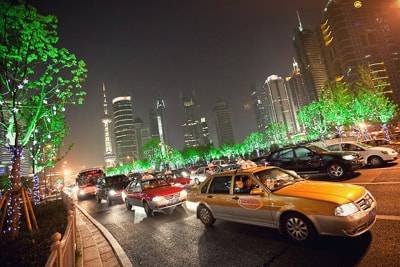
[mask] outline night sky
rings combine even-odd
[[[66,146],[74,142],[74,147],[67,157],[68,166],[74,170],[103,164],[103,153],[102,104],[101,83],[105,82],[108,92],[110,105],[113,97],[124,95],[132,95],[135,115],[141,117],[147,124],[149,119],[148,111],[158,93],[165,98],[167,109],[168,134],[173,145],[180,148],[183,144],[183,132],[180,126],[183,121],[183,110],[180,100],[180,93],[188,94],[195,89],[200,111],[208,120],[213,140],[217,141],[212,109],[218,97],[227,100],[232,110],[235,139],[239,141],[256,128],[254,111],[245,109],[244,105],[250,103],[249,91],[252,84],[263,82],[270,74],[287,75],[291,70],[291,65],[294,54],[292,43],[292,33],[297,24],[296,10],[299,10],[305,27],[314,27],[319,23],[326,0],[305,0],[301,1],[285,0],[203,0],[199,1],[181,0],[104,1],[38,0],[28,2],[39,9],[39,13],[56,15],[59,19],[60,46],[65,47],[87,62],[88,78],[84,86],[88,94],[84,105],[70,108],[67,114],[70,130],[70,134],[65,141]]]

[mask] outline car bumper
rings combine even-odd
[[[361,168],[365,165],[364,160],[355,160],[347,162],[346,166],[347,170],[355,171],[356,170]]]
[[[185,198],[179,199],[175,201],[170,201],[154,202],[150,202],[150,208],[156,211],[160,211],[168,208],[175,207],[181,205],[186,202],[187,199]]]
[[[350,216],[343,217],[335,216],[313,216],[312,220],[316,226],[317,230],[320,235],[345,236],[350,237],[354,237],[362,234],[370,230],[376,221],[376,208],[375,206],[366,211],[357,212],[357,213]]]

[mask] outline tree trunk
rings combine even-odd
[[[12,147],[13,161],[10,179],[12,184],[11,195],[11,203],[9,213],[9,225],[8,225],[10,232],[11,239],[15,239],[18,236],[19,232],[20,208],[21,206],[20,200],[21,196],[20,195],[22,185],[21,178],[21,158],[22,148],[17,145]]]

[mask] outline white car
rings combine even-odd
[[[201,167],[197,169],[194,173],[190,174],[190,179],[191,179],[197,184],[199,184],[203,182],[208,176],[211,172],[210,168],[207,166],[203,167]]]
[[[327,149],[333,151],[346,151],[355,152],[361,155],[364,159],[364,164],[367,165],[374,166],[372,167],[382,166],[384,163],[396,160],[398,156],[398,152],[393,149],[386,147],[376,147],[356,142],[344,142],[327,145]]]

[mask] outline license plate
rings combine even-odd
[[[170,199],[168,202],[168,204],[174,204],[180,201],[178,200],[180,199],[172,198],[174,199]]]

